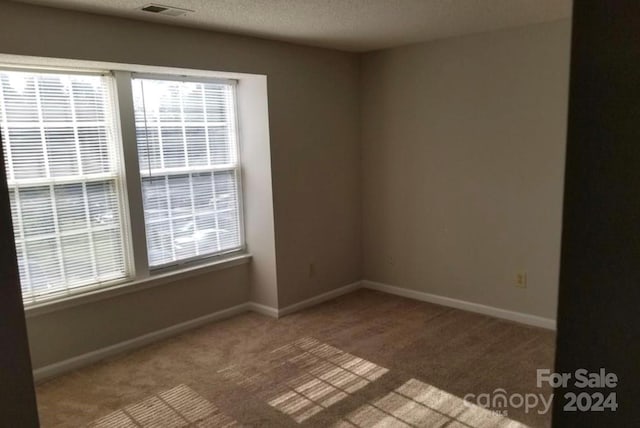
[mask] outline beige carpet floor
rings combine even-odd
[[[490,410],[466,403],[463,399],[469,392],[477,395],[501,389],[508,394],[552,394],[549,388],[536,388],[536,369],[553,367],[554,333],[480,315],[367,290],[360,290],[278,320],[251,313],[218,322],[54,379],[36,387],[42,427],[212,427],[235,426],[266,427],[441,427],[487,428],[492,427],[549,426],[551,413],[540,414],[541,406],[526,412],[516,399],[513,406],[503,408],[499,402]]]

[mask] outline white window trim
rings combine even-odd
[[[245,239],[244,208],[243,204],[244,198],[242,186],[242,162],[240,146],[240,130],[238,120],[238,98],[236,88],[238,83],[238,79],[212,77],[208,76],[195,76],[180,74],[127,72],[123,71],[115,71],[114,76],[120,75],[120,79],[127,81],[126,90],[122,92],[123,101],[118,92],[118,101],[121,107],[134,112],[132,83],[133,79],[166,80],[184,82],[218,83],[233,86],[233,111],[236,141],[235,148],[236,164],[214,166],[179,168],[162,168],[160,174],[173,173],[186,173],[220,171],[233,171],[236,179],[237,186],[240,241],[240,246],[226,252],[230,253],[243,252],[248,248]],[[146,268],[142,266],[142,270],[147,276],[178,269],[198,263],[204,263],[213,258],[224,256],[225,253],[198,256],[174,261],[154,266],[149,266],[147,255],[145,251]],[[132,141],[131,145],[136,146],[135,153],[126,153],[131,163],[135,154],[135,167],[138,171],[137,182],[141,184],[141,178],[147,176],[150,172],[140,172],[136,139],[136,127],[135,114],[127,114],[125,118],[121,119],[120,125],[124,132],[125,126],[122,120],[126,120],[128,132],[134,132],[124,141],[125,147],[128,141]],[[144,211],[140,192],[140,201],[129,201],[129,218],[140,215],[144,224]],[[146,232],[140,239],[135,233],[145,229],[143,227],[132,228],[132,241],[144,239],[146,245]],[[117,88],[123,85],[116,79]],[[131,212],[131,207],[135,207],[136,213]],[[135,259],[139,260],[138,254],[134,252]],[[127,179],[127,189],[131,185]]]
[[[25,307],[26,319],[66,309],[141,291],[196,276],[241,265],[249,264],[252,259],[252,255],[244,252],[235,252],[216,257],[206,263],[202,263],[188,267],[183,267],[166,272],[159,272],[144,279],[120,281],[108,286],[101,285],[89,290],[81,290],[77,293],[49,300],[42,301]]]
[[[184,81],[210,83],[218,83],[233,86],[233,110],[236,141],[235,148],[235,157],[237,161],[235,164],[203,167],[173,168],[163,168],[160,174],[174,173],[178,174],[185,173],[218,171],[233,171],[236,179],[238,199],[238,210],[240,238],[240,246],[227,251],[226,253],[233,253],[246,251],[246,246],[244,230],[244,217],[243,204],[244,196],[242,190],[242,160],[240,156],[240,136],[238,120],[238,100],[236,90],[238,81],[234,79],[225,79],[210,77],[198,77],[176,74],[154,73],[142,73],[118,71],[113,75],[121,75],[120,79],[127,81],[126,90],[122,94],[125,98],[121,101],[119,92],[118,99],[120,106],[134,112],[133,94],[132,85],[133,79],[166,80],[184,82]],[[225,252],[208,255],[195,256],[185,259],[177,260],[154,266],[149,266],[146,251],[144,259],[148,265],[142,269],[149,277],[159,272],[167,272],[173,269],[178,269],[198,263],[204,263],[213,258],[224,256]],[[124,145],[130,144],[137,147],[131,153],[127,153],[128,161],[135,164],[138,172],[137,183],[141,183],[141,177],[147,176],[148,173],[140,171],[136,138],[136,127],[135,114],[127,114],[125,118],[121,119],[120,126],[124,130],[123,120],[127,122],[127,129],[133,130],[133,135],[129,136],[130,140],[124,139]],[[140,201],[129,201],[129,207],[135,206],[136,212],[129,211],[129,218],[140,215],[144,224],[144,211],[142,201],[142,196],[140,192]],[[136,232],[144,231],[144,227],[132,228],[132,242],[142,238],[146,244],[146,232],[141,236]],[[127,189],[132,185],[127,179]],[[138,254],[133,253],[134,257],[139,261]],[[118,87],[123,86],[116,79]]]
[[[63,309],[134,292],[205,273],[249,263],[252,257],[247,251],[242,174],[241,144],[238,119],[237,93],[234,88],[234,109],[238,165],[218,166],[206,170],[235,170],[238,189],[238,204],[241,247],[224,253],[200,256],[150,268],[148,258],[140,171],[138,157],[132,87],[131,82],[134,77],[184,81],[213,82],[236,85],[240,81],[232,77],[219,77],[227,73],[144,66],[133,67],[125,72],[109,63],[93,63],[101,66],[94,68],[74,67],[73,63],[84,63],[82,61],[47,59],[54,62],[68,63],[72,66],[55,64],[51,65],[34,63],[27,56],[25,63],[18,56],[19,64],[1,61],[0,68],[7,70],[72,74],[112,75],[112,91],[117,144],[123,170],[120,182],[125,255],[128,261],[128,278],[82,287],[71,294],[59,295],[33,303],[25,302],[25,311],[27,318]],[[56,180],[64,183],[64,176]],[[133,69],[139,68],[140,72]]]

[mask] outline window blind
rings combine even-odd
[[[10,71],[0,71],[0,130],[3,135],[3,144],[23,297],[26,302],[31,303],[124,278],[128,273],[121,209],[120,175],[118,148],[114,125],[109,81],[107,76]]]
[[[242,247],[239,172],[234,85],[215,82],[200,82],[133,78],[133,89],[137,141],[142,187],[149,265],[155,267],[236,250]]]

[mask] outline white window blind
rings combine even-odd
[[[243,247],[241,225],[239,172],[234,85],[225,83],[166,80],[147,78],[133,78],[133,88],[137,141],[142,187],[149,265],[156,267],[237,250]]]
[[[0,71],[0,121],[22,290],[24,302],[31,303],[124,278],[128,275],[122,219],[118,146],[114,125],[109,81],[107,76],[9,71]]]

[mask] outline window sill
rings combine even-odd
[[[169,271],[171,272],[158,274],[139,280],[135,280],[117,284],[110,287],[92,290],[85,293],[69,296],[47,302],[43,302],[32,305],[25,308],[25,312],[26,318],[30,318],[64,309],[110,298],[117,296],[136,292],[164,284],[211,272],[250,263],[252,255],[245,253],[243,254],[236,254],[224,259],[212,262]]]

